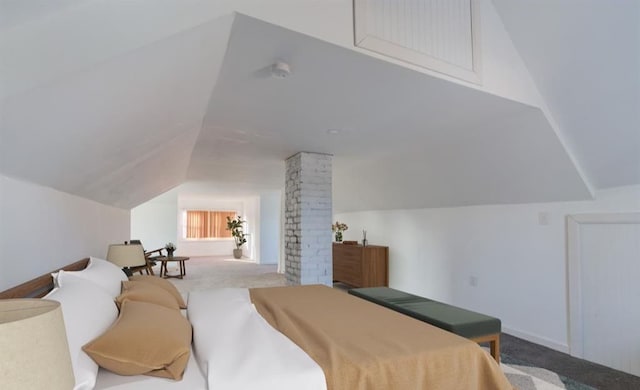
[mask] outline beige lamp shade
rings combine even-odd
[[[61,389],[68,390],[73,389],[75,383],[60,303],[55,301],[39,299],[2,299],[0,303],[0,387],[4,390],[53,389]]]
[[[107,260],[123,268],[128,267],[142,266],[146,264],[143,247],[140,245],[113,244],[108,247]]]

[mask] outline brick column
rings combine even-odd
[[[285,212],[285,273],[288,285],[313,284],[319,284],[332,285],[332,234],[331,230],[332,216],[332,159],[330,155],[305,152],[300,152],[286,159]]]

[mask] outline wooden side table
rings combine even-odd
[[[185,261],[189,260],[189,257],[173,256],[161,256],[153,258],[155,261],[159,261],[161,263],[160,272],[160,277],[167,278],[176,278],[183,279],[184,276],[186,276],[186,272]],[[168,274],[167,269],[167,262],[179,262],[179,274]]]

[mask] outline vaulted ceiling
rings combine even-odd
[[[233,13],[236,3],[168,0],[128,2],[61,0],[34,2],[0,0],[0,169],[2,173],[123,208],[131,208],[185,182],[209,183],[204,187],[236,189],[243,195],[282,187],[284,159],[300,150],[334,154],[334,210],[339,211],[589,199],[591,184],[598,188],[640,183],[640,66],[640,44],[638,3],[624,3],[625,13],[592,11],[570,18],[575,1],[546,2],[494,1],[505,26],[548,107],[536,107],[401,66],[361,52],[252,17]],[[342,15],[350,9],[350,1],[320,2],[307,1],[304,12],[332,9]],[[269,66],[280,58],[292,65],[292,74],[287,80],[270,77]],[[595,62],[588,41],[597,37],[601,51]],[[257,5],[244,0],[238,10],[252,14]],[[284,0],[276,3],[294,13],[300,5]],[[278,24],[281,16],[275,12],[264,17]],[[588,1],[587,6],[601,9],[599,2]],[[299,21],[292,22],[281,23],[292,29]],[[560,20],[580,19],[563,26]]]
[[[493,0],[505,26],[565,137],[595,188],[640,184],[640,0],[616,0],[612,1],[590,0],[533,1]]]

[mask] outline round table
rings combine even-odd
[[[167,278],[177,278],[182,279],[186,274],[185,261],[189,260],[189,257],[175,256],[161,256],[152,258],[154,261],[158,261],[161,263],[160,270],[160,277]],[[179,274],[168,274],[167,269],[167,262],[179,262]]]

